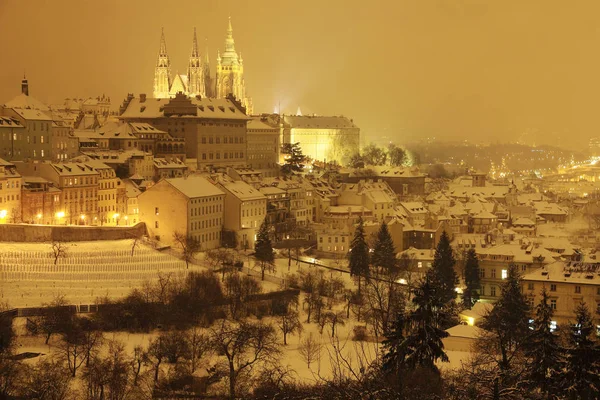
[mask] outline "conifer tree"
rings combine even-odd
[[[414,291],[413,302],[416,308],[408,317],[408,334],[396,351],[395,357],[401,359],[404,367],[411,369],[418,367],[424,367],[438,372],[435,362],[440,359],[444,362],[448,362],[448,357],[444,350],[442,339],[448,336],[447,332],[441,328],[440,324],[444,317],[441,313],[444,307],[441,297],[436,293],[437,288],[428,275]]]
[[[456,293],[455,289],[458,283],[458,278],[454,268],[456,262],[447,232],[443,231],[435,252],[433,264],[429,274],[432,282],[438,289],[439,294],[444,304],[448,303],[456,298]]]
[[[465,288],[463,292],[463,303],[466,308],[470,309],[479,299],[480,280],[478,259],[475,250],[471,248],[467,251],[464,272]]]
[[[383,221],[378,232],[374,247],[373,254],[371,259],[373,266],[380,267],[389,272],[396,266],[396,253],[393,241],[388,229],[387,224]]]
[[[528,360],[524,377],[530,388],[533,389],[538,388],[543,395],[547,396],[559,387],[556,381],[562,366],[563,356],[558,334],[552,330],[551,325],[553,315],[553,311],[549,303],[549,296],[544,285],[541,294],[541,298],[539,303],[536,307],[536,312],[533,323],[533,330],[527,338],[524,344],[524,354]]]
[[[268,223],[266,217],[263,221],[257,234],[257,238],[255,244],[255,257],[259,262],[261,270],[261,279],[264,280],[265,272],[266,269],[273,266],[274,262],[274,253],[271,242],[268,232]]]
[[[359,294],[361,287],[361,276],[369,277],[369,248],[365,240],[364,225],[362,218],[359,217],[359,219],[352,242],[351,242],[348,256],[349,258],[349,263],[350,275],[358,276],[359,290]]]
[[[521,280],[516,266],[513,263],[509,266],[507,278],[502,287],[501,297],[496,303],[494,307],[482,324],[482,328],[492,333],[491,341],[494,341],[493,345],[500,353],[499,367],[504,374],[511,369],[511,362],[513,358],[522,348],[523,341],[529,333],[529,319],[530,309],[529,304],[521,290]]]
[[[594,326],[587,305],[583,302],[578,305],[576,312],[576,322],[570,326],[570,331],[568,337],[566,362],[564,369],[564,375],[561,381],[561,386],[564,391],[565,397],[577,399],[596,399],[600,397],[600,348],[595,337]]]
[[[303,172],[303,170],[306,157],[303,153],[299,143],[285,143],[282,148],[282,152],[285,156],[284,159],[285,161],[281,168],[282,175],[290,175]]]
[[[404,361],[404,355],[399,351],[404,340],[405,339],[404,332],[407,321],[403,312],[399,312],[390,330],[385,334],[385,338],[382,343],[384,349],[383,362],[382,367],[384,371],[394,373],[400,370]]]

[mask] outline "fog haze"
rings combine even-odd
[[[231,15],[237,51],[243,54],[247,92],[253,98],[255,112],[272,112],[281,104],[282,112],[295,113],[299,106],[303,113],[342,114],[352,117],[361,128],[364,142],[392,140],[400,142],[427,137],[481,142],[519,140],[529,144],[551,143],[572,147],[583,144],[600,130],[597,108],[600,89],[600,33],[597,21],[600,3],[593,1],[527,1],[441,0],[371,1],[337,0],[300,2],[255,0],[225,1],[36,1],[0,0],[0,35],[4,38],[0,71],[0,103],[18,95],[24,70],[29,78],[31,95],[47,103],[57,103],[68,97],[110,96],[115,109],[128,92],[151,94],[161,27],[165,29],[168,52],[175,72],[185,73],[195,26],[202,52],[208,47],[213,74],[217,49],[223,49],[228,15]]]

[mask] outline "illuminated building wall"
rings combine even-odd
[[[299,142],[304,154],[315,160],[331,162],[336,161],[343,164],[355,153],[359,152],[360,134],[360,129],[354,124],[352,120],[342,116],[324,117],[326,116],[284,116],[284,126],[283,139],[284,143],[294,143]]]

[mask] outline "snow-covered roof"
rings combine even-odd
[[[34,110],[49,111],[49,107],[42,102],[31,96],[22,93],[17,96],[11,100],[4,104],[7,108],[20,109],[27,109]]]
[[[254,133],[256,133],[256,131],[265,131],[265,130],[276,133],[279,133],[279,129],[278,127],[274,127],[262,121],[258,118],[253,118],[248,121],[247,128],[249,134]]]
[[[239,199],[243,201],[258,200],[266,199],[266,196],[260,191],[243,181],[235,181],[231,182],[225,181],[219,181],[219,184],[233,195]]]
[[[522,277],[523,281],[540,281],[547,282],[568,283],[600,285],[600,263],[579,263],[571,262],[557,261],[526,274]]]
[[[41,110],[37,109],[29,109],[13,108],[13,111],[21,117],[26,120],[34,120],[51,121],[52,117]]]
[[[0,116],[0,128],[6,127],[7,128],[24,128],[24,126],[16,119],[12,117],[4,116]]]
[[[480,337],[483,330],[475,326],[459,324],[446,330],[447,333],[452,337],[460,337],[464,338],[473,339]]]
[[[191,175],[187,177],[171,178],[163,180],[189,198],[199,198],[220,195],[224,195],[224,192],[205,178],[200,176]]]
[[[236,107],[230,100],[223,98],[218,99],[210,98],[198,98],[194,97],[189,99],[193,107],[195,107],[195,115],[182,115],[181,118],[193,118],[247,120],[250,118]],[[165,117],[164,112],[164,106],[168,104],[172,99],[168,99],[146,98],[143,102],[138,98],[132,98],[120,118],[124,119],[133,118],[158,118]]]
[[[535,226],[536,224],[531,219],[527,218],[518,218],[515,220],[513,220],[512,225],[523,226]]]
[[[339,129],[358,128],[351,119],[343,116],[303,116],[293,115],[295,116],[284,115],[284,123],[288,124],[291,128],[304,129]]]

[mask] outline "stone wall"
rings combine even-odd
[[[147,234],[145,223],[139,223],[134,226],[123,227],[91,226],[57,226],[14,224],[8,224],[0,225],[0,241],[13,242],[40,242],[63,241],[65,242],[74,241],[117,240],[143,236]]]

